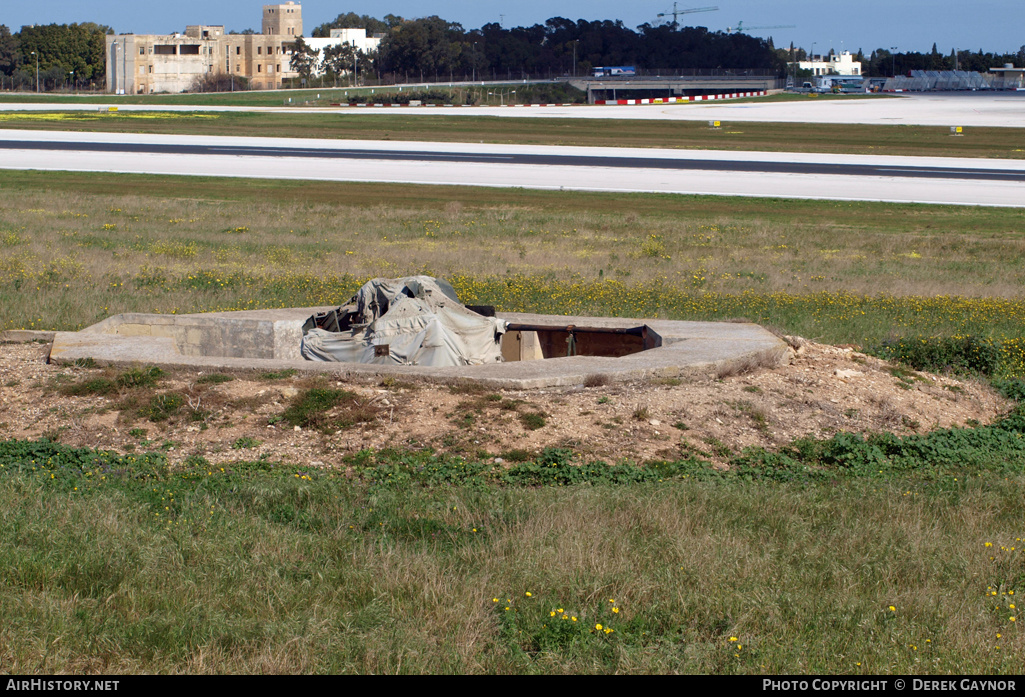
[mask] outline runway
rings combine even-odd
[[[344,181],[364,181],[577,190],[701,194],[1025,207],[1025,161],[1003,160],[643,149],[358,141],[22,131],[0,131],[0,168]]]
[[[587,105],[535,107],[531,106],[407,107],[386,107],[202,106],[159,104],[125,104],[112,95],[101,103],[0,103],[0,111],[95,111],[114,106],[123,111],[176,112],[184,111],[309,113],[346,115],[461,116],[487,116],[525,118],[567,118],[700,121],[717,120],[724,122],[759,122],[986,127],[1025,128],[1025,92],[1001,92],[997,93],[921,93],[868,96],[836,99],[806,96],[797,100],[780,102],[763,100],[697,102],[668,105],[600,106]],[[282,99],[302,92],[283,93]]]

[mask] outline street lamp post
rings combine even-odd
[[[895,47],[890,47],[891,53],[891,72],[894,78],[896,77],[895,70],[895,53],[898,47],[894,46]]]
[[[30,54],[36,57],[36,90],[37,94],[40,91],[39,86],[39,61],[37,52],[33,51]]]
[[[577,73],[577,45],[580,40],[573,40],[573,77],[576,77]]]
[[[472,44],[472,81],[475,82],[476,80],[476,64],[477,60],[476,55],[477,43],[475,40]]]

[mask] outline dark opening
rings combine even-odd
[[[625,328],[580,327],[572,325],[558,326],[509,323],[508,332],[535,332],[544,359],[571,356],[589,356],[620,357],[662,346],[662,340],[658,334],[645,325],[639,327]]]
[[[175,55],[177,47],[176,45],[154,45],[154,54],[159,55]]]
[[[200,45],[180,45],[180,55],[199,55],[200,51]]]

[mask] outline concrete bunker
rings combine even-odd
[[[446,383],[471,381],[497,388],[524,389],[581,385],[597,373],[612,382],[709,374],[735,366],[773,366],[789,361],[790,350],[779,338],[755,324],[527,314],[498,311],[491,307],[461,305],[444,286],[434,287],[416,278],[403,280],[384,304],[381,287],[366,295],[363,310],[369,314],[349,316],[349,332],[354,319],[368,331],[353,331],[350,351],[363,354],[370,360],[309,360],[302,351],[319,318],[341,319],[338,306],[218,312],[183,315],[128,313],[113,316],[78,332],[55,332],[50,352],[51,362],[68,363],[87,359],[103,364],[128,365],[143,363],[206,370],[281,370],[287,368],[310,374],[323,373],[342,378],[404,376]],[[460,359],[460,347],[472,348],[476,363]],[[442,353],[446,362],[416,361]],[[375,328],[374,324],[399,308],[403,310]],[[448,326],[438,329],[439,317],[448,319]]]

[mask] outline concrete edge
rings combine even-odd
[[[45,342],[52,342],[56,333],[55,331],[35,330],[5,330],[0,332],[0,343],[29,343],[34,341]]]

